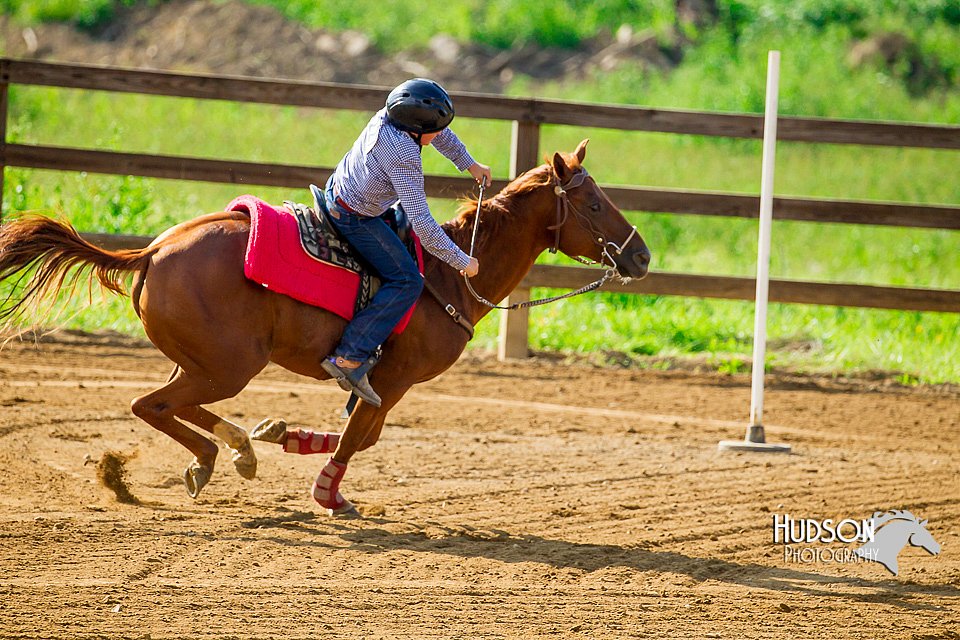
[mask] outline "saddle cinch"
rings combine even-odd
[[[269,289],[308,304],[326,309],[348,320],[368,305],[381,283],[376,272],[359,257],[330,221],[325,199],[319,188],[311,184],[315,202],[313,208],[286,200],[282,208],[275,208],[258,198],[248,195],[237,197],[226,210],[246,213],[251,219],[251,228],[245,255],[244,271],[247,278]],[[399,203],[383,214],[383,218],[403,241],[423,273],[423,254],[420,242]],[[406,328],[413,311],[412,307],[394,329],[395,334]]]

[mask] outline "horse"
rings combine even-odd
[[[926,529],[927,520],[921,521],[909,511],[894,510],[889,512],[875,512],[872,518],[874,533],[873,539],[854,551],[855,556],[880,563],[894,575],[898,575],[898,556],[903,547],[908,544],[922,548],[932,555],[940,554],[941,546]]]
[[[256,475],[256,458],[246,430],[203,407],[238,395],[270,361],[290,371],[320,380],[331,377],[321,368],[322,359],[334,349],[347,322],[341,317],[268,290],[245,278],[243,265],[250,227],[250,218],[238,211],[206,214],[169,228],[143,249],[107,251],[84,240],[70,224],[37,215],[24,216],[0,226],[0,281],[20,272],[27,285],[17,287],[0,306],[0,319],[16,318],[41,299],[58,293],[72,268],[80,268],[111,292],[127,296],[124,277],[133,273],[132,304],[150,341],[175,364],[166,384],[131,401],[132,414],[176,440],[195,456],[182,475],[188,494],[195,498],[211,479],[219,449],[215,441],[188,427],[184,421],[216,436],[231,449],[238,473],[248,479]],[[351,457],[377,443],[387,414],[413,385],[436,377],[456,362],[472,335],[472,328],[491,308],[468,291],[468,283],[490,300],[503,300],[519,284],[544,249],[559,250],[568,256],[603,264],[620,279],[641,278],[647,274],[651,254],[642,238],[582,166],[588,140],[583,140],[573,153],[554,153],[546,162],[514,179],[499,194],[481,201],[467,199],[457,217],[442,226],[462,249],[474,243],[481,270],[470,282],[430,254],[424,258],[425,289],[405,330],[382,344],[382,358],[369,377],[383,401],[379,408],[360,401],[340,435],[331,441],[332,456],[314,487],[314,499],[332,514],[357,514],[338,489]],[[472,233],[480,215],[479,234]]]

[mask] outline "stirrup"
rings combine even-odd
[[[321,364],[322,368],[334,378],[342,389],[352,392],[369,404],[379,408],[382,404],[382,400],[369,383],[367,373],[378,361],[377,357],[372,356],[355,369],[340,368],[337,364],[337,356],[331,356],[324,359]]]

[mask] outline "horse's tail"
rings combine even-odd
[[[159,248],[155,246],[139,249],[114,251],[102,249],[88,242],[68,223],[37,215],[28,215],[0,225],[0,282],[22,272],[20,278],[0,303],[0,321],[24,310],[27,306],[61,290],[71,270],[77,266],[80,270],[91,268],[100,284],[106,289],[119,295],[127,295],[122,279],[125,272],[141,270],[146,266],[151,256]],[[72,278],[70,293],[75,289],[80,272],[76,272]],[[30,275],[29,270],[33,267],[37,269]]]

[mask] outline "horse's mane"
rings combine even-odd
[[[543,187],[553,184],[556,176],[549,161],[544,164],[529,170],[513,180],[500,192],[491,198],[483,201],[481,211],[481,228],[478,232],[477,243],[481,246],[483,239],[494,233],[504,222],[521,213],[510,206],[514,198],[526,194]],[[460,199],[456,217],[441,225],[458,245],[468,247],[477,210],[477,200],[474,196]],[[563,158],[572,171],[579,169],[581,165],[575,155],[563,153]]]

